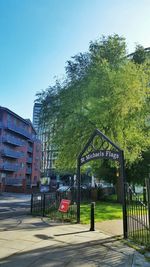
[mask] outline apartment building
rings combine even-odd
[[[26,192],[37,186],[39,182],[40,176],[40,171],[41,149],[41,143],[36,137],[36,132],[32,124],[29,120],[24,119],[5,107],[0,107],[0,187],[1,191],[20,192]]]
[[[32,119],[34,128],[36,131],[38,136],[39,132],[39,124],[40,114],[42,106],[43,105],[39,103],[35,103],[33,109],[33,119]]]
[[[42,104],[40,103],[36,103],[35,101],[33,108],[33,125],[36,130],[38,138],[40,139],[41,143],[41,155],[42,153],[41,160],[41,183],[45,183],[46,179],[44,178],[49,178],[47,180],[51,188],[55,188],[56,184],[60,183],[61,182],[65,184],[69,184],[73,183],[70,179],[73,179],[73,177],[71,178],[71,175],[66,173],[59,173],[56,168],[56,162],[58,155],[59,152],[57,146],[53,144],[54,131],[52,126],[48,121],[47,123],[43,120],[42,119],[43,114],[42,113]],[[50,105],[52,103],[49,103],[49,107]]]
[[[40,125],[39,123],[41,114],[42,104],[38,103],[34,103],[33,112],[33,125],[36,130],[38,138],[41,140],[41,149],[42,153],[41,164],[41,172],[44,177],[50,177],[52,178],[55,173],[55,163],[57,156],[58,151],[57,150],[53,144],[52,141],[52,137],[54,133],[51,130],[51,129],[50,125],[46,125],[45,122],[43,124],[41,119]]]

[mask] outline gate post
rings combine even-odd
[[[150,178],[149,178],[145,180],[147,192],[147,197],[148,209],[148,213],[149,227],[150,229]]]
[[[81,195],[81,191],[80,193],[81,188],[80,183],[81,185],[80,169],[80,158],[78,158],[77,163],[77,223],[80,223],[80,209]]]
[[[122,185],[122,191],[123,201],[122,205],[123,209],[123,230],[124,238],[126,239],[128,236],[127,221],[127,215],[126,200],[126,181],[125,177],[124,162],[124,154],[122,150],[119,152],[121,153],[120,164],[120,177]]]

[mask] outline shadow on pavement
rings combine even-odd
[[[35,267],[39,266],[46,267],[50,266],[51,267],[57,267],[62,266],[60,267],[69,266],[71,267],[80,266],[126,266],[131,267],[130,263],[132,262],[133,253],[130,248],[126,247],[126,248],[121,244],[118,245],[116,239],[111,238],[107,238],[102,240],[89,242],[85,242],[81,244],[73,244],[61,243],[55,239],[55,242],[51,241],[51,245],[47,245],[47,246],[31,250],[32,248],[30,250],[18,253],[10,257],[6,258],[0,262],[2,267],[12,267],[16,266],[25,267],[30,266]]]
[[[68,233],[58,234],[53,235],[55,236],[60,236],[71,235],[76,234],[89,232],[89,230],[83,230],[85,231],[80,231]]]

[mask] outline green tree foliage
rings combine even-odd
[[[80,152],[84,145],[95,128],[98,128],[125,151],[126,164],[130,165],[142,156],[142,152],[146,150],[150,142],[148,127],[145,123],[149,112],[148,106],[149,88],[149,68],[144,64],[138,64],[126,58],[126,44],[124,39],[115,34],[114,36],[103,37],[98,41],[91,43],[87,53],[78,55],[68,62],[66,68],[66,80],[61,84],[57,82],[55,86],[50,88],[46,91],[38,95],[39,100],[43,105],[42,121],[47,124],[54,133],[53,142],[58,148],[59,152],[57,163],[59,168],[64,169],[75,169],[77,156]]]
[[[93,63],[97,62],[101,63],[104,59],[105,60],[110,63],[111,66],[116,68],[122,61],[126,54],[126,45],[125,40],[123,37],[119,37],[116,33],[115,35],[106,37],[107,36],[102,36],[102,38],[100,40],[93,42],[90,43],[89,50],[91,55],[91,59]]]
[[[126,166],[126,172],[128,181],[131,182],[138,184],[144,184],[145,179],[150,177],[150,149],[142,153],[142,157],[139,161],[135,161],[131,166]]]
[[[143,64],[148,57],[149,57],[149,53],[147,53],[147,52],[144,48],[143,46],[139,45],[137,45],[136,48],[135,52],[133,54],[133,58],[132,58],[134,62],[139,64]]]

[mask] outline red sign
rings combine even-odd
[[[70,200],[62,199],[58,210],[62,212],[67,212],[69,208],[70,203],[71,201]]]

